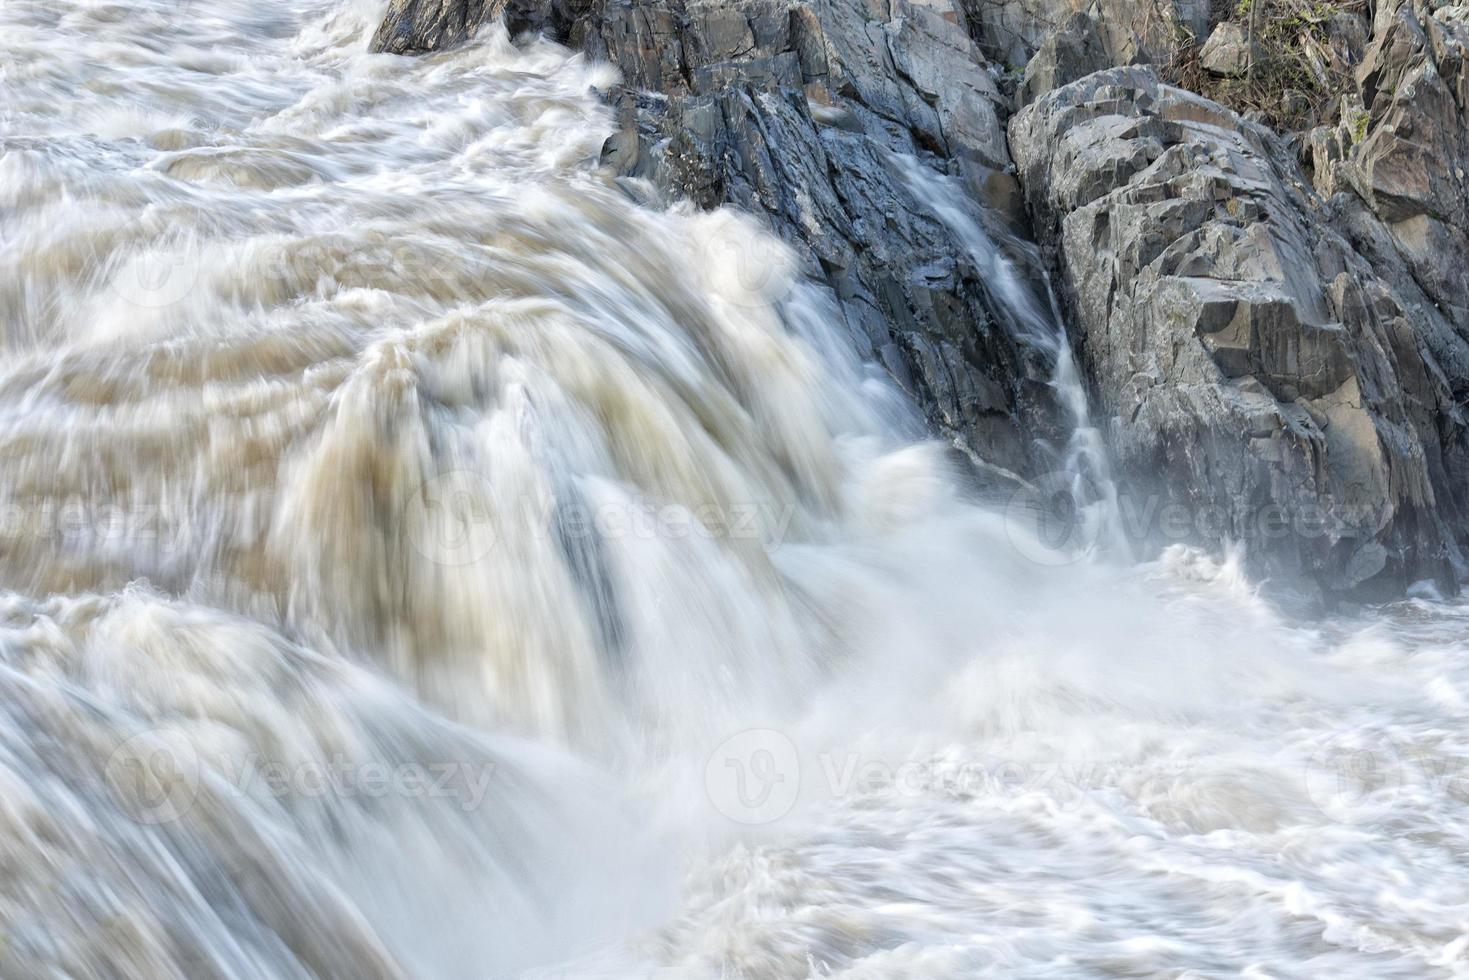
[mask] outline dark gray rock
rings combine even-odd
[[[588,8],[592,0],[390,0],[388,8],[369,45],[370,51],[399,54],[425,53],[453,47],[476,35],[484,26],[502,18],[509,33],[514,36],[527,31],[543,31],[563,40]]]
[[[476,33],[483,24],[497,20],[504,12],[508,0],[393,0],[370,44],[371,51],[402,54],[439,50],[461,43]]]
[[[859,347],[909,391],[937,427],[989,463],[1020,474],[1038,470],[1037,441],[1060,434],[1050,385],[1050,356],[1013,335],[994,312],[983,276],[961,242],[903,177],[904,166],[915,165],[947,173],[967,187],[974,222],[1021,220],[1020,198],[1010,170],[1002,119],[1008,108],[957,9],[949,3],[755,0],[679,3],[645,1],[601,3],[580,24],[579,42],[590,55],[618,66],[625,82],[611,97],[621,125],[603,156],[617,173],[649,179],[671,199],[686,198],[704,209],[729,204],[758,215],[795,248],[810,278],[827,286]]]
[[[1391,250],[1391,236],[1363,209],[1351,238],[1336,231],[1354,216],[1321,206],[1281,139],[1213,102],[1160,84],[1150,69],[1102,71],[1042,97],[1010,121],[1011,143],[1039,232],[1055,253],[1083,364],[1109,419],[1111,442],[1141,530],[1160,544],[1167,537],[1148,515],[1171,506],[1183,510],[1173,537],[1208,546],[1243,541],[1258,572],[1316,582],[1327,595],[1383,596],[1425,577],[1448,587],[1463,571],[1469,441],[1454,384],[1435,350],[1452,346],[1454,331],[1415,287],[1406,289],[1354,243],[1377,235],[1374,248]]]
[[[1047,36],[1026,67],[1019,93],[1021,104],[1029,103],[1046,92],[1097,71],[1114,66],[1113,55],[1108,50],[1094,20],[1086,13],[1076,12],[1061,27]]]

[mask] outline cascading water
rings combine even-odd
[[[1105,556],[1126,561],[1131,555],[1104,441],[1091,419],[1086,390],[1079,373],[1054,292],[1036,246],[1001,228],[994,234],[984,229],[959,187],[948,178],[935,174],[910,156],[894,156],[910,193],[929,208],[962,242],[987,287],[993,307],[1011,333],[1053,359],[1052,384],[1067,420],[1069,435],[1051,486],[1031,487],[1012,506],[1012,516],[1029,515],[1042,542],[1070,555]],[[1039,290],[1021,274],[1011,256],[1019,257],[1041,286]],[[1052,500],[1049,491],[1060,491],[1065,501]]]
[[[516,49],[494,31],[456,52],[411,60],[363,53],[377,10],[339,2],[137,1],[0,6],[0,500],[0,937],[4,978],[912,977],[1157,975],[1418,976],[1456,972],[1469,926],[1461,778],[1469,688],[1463,608],[1416,601],[1358,620],[1299,627],[1283,621],[1232,566],[1179,550],[1147,565],[1048,562],[1007,516],[967,504],[900,398],[856,360],[777,246],[736,215],[649,211],[594,168],[610,119],[591,90],[609,76],[548,42]],[[1009,314],[1056,339],[1055,324],[1010,272],[991,278]],[[772,258],[756,284],[715,258],[733,252]],[[1058,388],[1079,394],[1060,342]],[[1072,447],[1103,487],[1094,447]]]

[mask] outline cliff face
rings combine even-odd
[[[1085,368],[1112,426],[1112,447],[1132,500],[1180,506],[1222,536],[1246,543],[1266,573],[1314,580],[1330,593],[1425,579],[1449,582],[1464,564],[1454,533],[1463,523],[1465,436],[1452,385],[1430,349],[1456,337],[1415,289],[1399,290],[1405,269],[1366,261],[1337,230],[1279,137],[1198,96],[1162,85],[1146,67],[1099,72],[1044,96],[1013,119],[1010,136],[1041,236],[1054,248]]]
[[[1469,221],[1469,63],[1469,7],[1387,0],[1377,10],[1371,42],[1356,72],[1358,88],[1343,105],[1339,124],[1308,133],[1308,160],[1313,164],[1316,186],[1344,216],[1344,225],[1365,257],[1394,269],[1400,288],[1410,292],[1436,327],[1424,339],[1451,380],[1458,409],[1451,420],[1462,424],[1462,411],[1469,397]],[[1463,493],[1469,474],[1460,469],[1457,483]]]
[[[857,343],[915,397],[935,426],[990,463],[1032,477],[1048,465],[1036,446],[1060,436],[1046,349],[1007,323],[969,246],[907,174],[913,167],[949,175],[967,195],[964,219],[1000,234],[1029,225],[1044,249],[1009,255],[1037,283],[1036,253],[1051,265],[1081,365],[1126,483],[1130,531],[1145,544],[1244,542],[1257,572],[1311,582],[1327,595],[1378,596],[1427,578],[1448,587],[1465,577],[1469,524],[1469,229],[1464,176],[1469,150],[1462,9],[1406,0],[1380,6],[1367,42],[1346,52],[1358,89],[1339,98],[1339,125],[1279,135],[1208,100],[1161,83],[1150,68],[1105,68],[1168,57],[1170,48],[1204,38],[1209,5],[967,0],[559,0],[395,0],[374,45],[389,52],[434,49],[501,15],[512,30],[542,30],[620,68],[624,83],[609,95],[620,125],[603,154],[613,173],[649,178],[669,199],[686,198],[703,208],[729,204],[760,216],[797,251],[811,280],[826,286]]]
[[[1328,17],[1336,79],[1345,65],[1350,82],[1328,102],[1340,121],[1303,133],[1275,133],[1207,99],[1162,84],[1150,69],[1107,70],[1036,97],[1010,123],[1011,145],[1038,234],[1054,257],[1071,330],[1097,402],[1111,420],[1110,441],[1132,499],[1140,501],[1139,536],[1159,540],[1156,508],[1174,502],[1195,519],[1187,541],[1245,541],[1257,571],[1316,583],[1325,593],[1382,597],[1424,578],[1448,588],[1465,579],[1469,523],[1469,217],[1464,173],[1469,163],[1469,83],[1463,67],[1469,24],[1459,6],[1384,0],[1369,31],[1351,12]]]

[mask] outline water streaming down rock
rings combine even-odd
[[[1095,553],[1126,561],[1131,554],[1118,502],[1118,494],[1101,434],[1091,421],[1088,399],[1045,266],[1034,244],[1003,228],[985,231],[959,188],[910,157],[900,156],[896,161],[914,197],[926,202],[967,248],[971,259],[982,270],[993,301],[1006,320],[1008,328],[1032,346],[1048,351],[1053,359],[1053,383],[1067,418],[1069,435],[1056,472],[1042,479],[1042,491],[1059,491],[1066,497],[1058,515],[1053,501],[1028,499],[1040,494],[1021,493],[1010,503],[1012,516],[1021,516],[1030,505],[1041,539],[1070,553]],[[1027,281],[1016,268],[1015,259],[1022,260],[1039,288]],[[1059,535],[1045,533],[1049,523],[1060,529]]]
[[[363,53],[377,11],[319,1],[275,6],[216,0],[188,10],[157,2],[0,8],[5,113],[0,118],[1,491],[8,510],[0,556],[0,922],[3,977],[454,977],[517,976],[966,977],[1054,964],[1057,975],[1223,969],[1253,963],[1280,975],[1418,976],[1451,966],[1469,893],[1456,869],[1465,834],[1448,781],[1465,759],[1461,611],[1417,601],[1386,621],[1299,629],[1281,620],[1233,568],[1184,551],[1130,570],[1055,555],[1003,514],[968,504],[901,398],[851,354],[819,297],[794,283],[783,251],[737,215],[646,210],[593,166],[611,120],[589,91],[606,73],[545,42],[515,49],[496,31],[457,51],[412,61]],[[726,777],[763,772],[795,794],[759,828]],[[1424,766],[1338,771],[1338,754],[1389,749]],[[1007,271],[992,280],[1013,316],[1054,328]],[[767,254],[772,272],[752,283],[718,255]],[[755,771],[741,746],[793,768]]]

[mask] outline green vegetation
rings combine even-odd
[[[1359,109],[1353,114],[1351,125],[1352,138],[1354,143],[1360,143],[1365,140],[1371,115],[1364,109]]]

